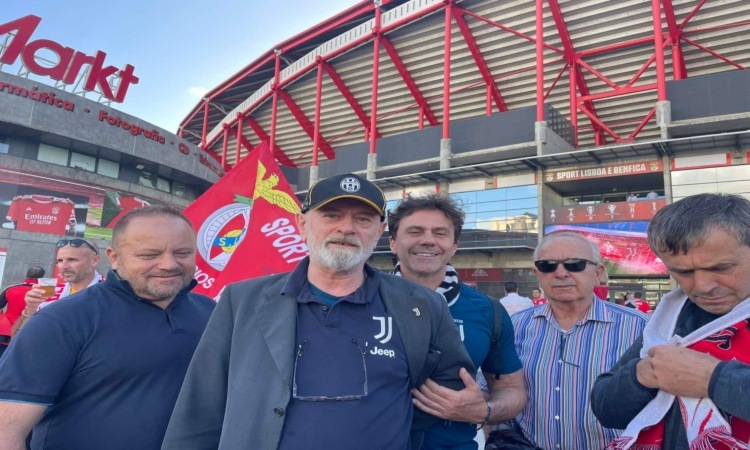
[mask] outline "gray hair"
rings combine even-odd
[[[690,248],[702,244],[714,228],[722,229],[735,236],[740,245],[750,246],[750,201],[740,196],[720,193],[710,193],[690,196],[666,206],[656,213],[648,227],[648,242],[652,250],[657,254],[668,252],[674,255],[681,253],[686,254]]]
[[[584,236],[578,233],[567,231],[547,234],[537,246],[533,254],[533,260],[538,260],[540,250],[545,244],[554,239],[559,238],[570,238],[579,240],[589,247],[593,262],[600,265],[602,264],[601,254],[596,243],[592,242]]]

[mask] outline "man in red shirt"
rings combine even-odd
[[[642,299],[643,295],[642,292],[639,291],[634,293],[634,300],[636,308],[642,312],[648,314],[652,314],[652,309],[648,302]]]
[[[532,295],[531,299],[533,303],[534,306],[537,306],[545,304],[548,301],[541,296],[541,290],[537,288],[533,289],[532,288],[531,295]]]
[[[42,267],[36,266],[32,266],[27,270],[24,283],[7,288],[3,293],[7,307],[5,313],[0,316],[0,357],[10,343],[11,331],[12,327],[26,306],[25,297],[26,293],[32,288],[32,285],[37,283],[37,279],[44,277],[45,271]]]

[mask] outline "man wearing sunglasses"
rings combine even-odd
[[[750,438],[750,287],[750,201],[740,196],[724,194],[701,194],[685,198],[661,209],[648,225],[649,246],[663,262],[679,286],[661,300],[643,334],[608,373],[601,375],[595,383],[591,398],[594,411],[603,425],[626,429],[614,444],[621,448],[655,448],[667,450],[684,450],[698,448],[727,449],[746,449]]]
[[[509,315],[502,306],[482,293],[460,282],[456,270],[448,263],[458,248],[460,235],[464,224],[464,213],[451,198],[431,193],[417,197],[407,196],[387,215],[391,250],[400,259],[394,273],[442,294],[462,337],[463,342],[475,365],[481,368],[488,385],[489,397],[485,399],[472,374],[462,371],[465,388],[457,392],[443,387],[430,380],[414,392],[416,406],[445,420],[437,423],[429,428],[425,435],[424,449],[476,449],[476,424],[500,423],[516,416],[526,401],[526,396],[520,362],[515,351],[512,326]],[[499,332],[495,330],[496,318],[501,324]]]
[[[292,272],[227,285],[203,336],[188,371],[163,444],[163,450],[221,449],[349,449],[372,450],[421,448],[422,430],[438,419],[412,407],[411,389],[420,386],[428,377],[457,390],[464,386],[458,373],[463,367],[473,374],[474,369],[455,328],[445,301],[437,293],[404,279],[377,271],[366,263],[384,229],[385,196],[376,185],[356,175],[346,174],[323,179],[312,186],[297,218],[297,229],[311,251]]]
[[[196,238],[191,222],[174,207],[158,205],[136,209],[125,215],[113,229],[111,246],[106,251],[112,268],[104,281],[69,296],[37,312],[15,338],[0,362],[0,415],[8,420],[0,420],[0,442],[3,449],[25,449],[24,441],[32,426],[31,450],[83,450],[90,449],[125,450],[158,450],[193,352],[215,306],[209,297],[189,292],[194,286]],[[86,244],[61,245],[61,250],[71,248],[93,252]]]
[[[57,300],[96,284],[103,280],[103,276],[95,270],[100,261],[99,251],[96,245],[87,240],[79,238],[67,238],[57,241],[56,266],[61,277],[65,280],[65,284],[61,292],[50,297],[36,283],[25,295],[26,306],[18,320],[14,324],[12,332],[14,336],[25,324],[28,319],[40,309]]]
[[[545,305],[517,313],[511,317],[515,330],[517,351],[522,361],[526,385],[529,389],[529,400],[518,418],[521,429],[542,448],[553,450],[602,450],[620,431],[606,428],[598,423],[591,409],[588,396],[597,375],[609,370],[639,335],[649,318],[641,312],[597,299],[594,290],[604,273],[599,248],[582,235],[571,232],[560,232],[545,236],[534,252],[534,272],[548,301]]]

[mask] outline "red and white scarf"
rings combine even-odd
[[[679,405],[691,450],[724,450],[747,449],[750,436],[750,423],[733,417],[731,423],[726,421],[714,403],[708,398],[678,397],[660,390],[656,396],[630,423],[622,435],[610,443],[607,450],[661,450],[664,437],[664,418],[676,400]],[[688,299],[686,295],[679,287],[665,296],[644,330],[641,358],[647,357],[649,348],[659,345],[670,345],[689,348],[709,354],[721,360],[738,360],[750,365],[750,332],[747,320],[750,316],[750,300],[745,300],[728,313],[683,337],[676,336],[674,332],[679,315]]]

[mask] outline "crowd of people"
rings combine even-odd
[[[526,299],[513,282],[505,283],[505,297],[497,301],[462,282],[450,261],[458,249],[465,214],[452,198],[435,194],[408,196],[389,212],[381,189],[353,173],[323,179],[310,188],[296,224],[311,253],[293,271],[227,285],[218,303],[194,292],[196,240],[192,224],[181,212],[169,206],[148,206],[128,212],[114,227],[111,246],[105,251],[112,268],[104,278],[96,272],[100,249],[86,239],[63,239],[58,243],[57,266],[66,283],[53,299],[35,282],[45,272],[30,268],[25,283],[8,294],[8,314],[16,316],[0,369],[0,449],[167,449],[451,449],[640,450],[747,449],[750,437],[750,253],[750,201],[734,195],[704,194],[688,197],[661,209],[649,224],[648,242],[678,284],[650,315],[640,292],[634,293],[631,305],[607,301],[606,272],[598,246],[581,233],[561,232],[546,235],[533,252],[533,271],[540,285]],[[367,263],[386,225],[397,264],[388,274]]]

